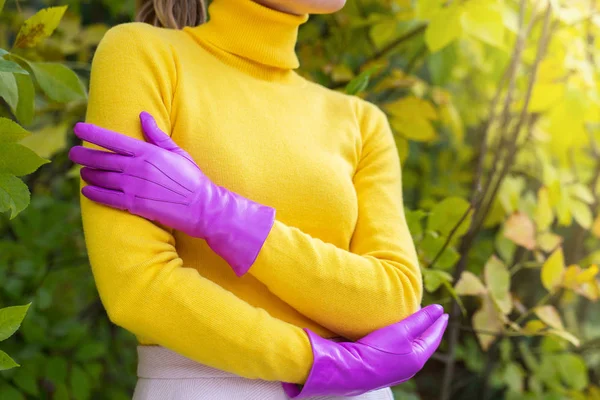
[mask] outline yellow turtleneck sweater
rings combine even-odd
[[[160,127],[193,157],[205,174],[217,184],[277,210],[277,220],[255,263],[246,275],[238,279],[227,264],[210,250],[205,242],[134,215],[81,198],[83,225],[92,269],[101,299],[112,321],[134,333],[142,345],[159,344],[200,363],[245,377],[304,383],[313,362],[310,344],[301,327],[307,327],[324,337],[342,336],[354,340],[376,329],[401,320],[418,309],[423,292],[417,258],[403,213],[400,163],[385,113],[365,100],[332,91],[303,79],[293,70],[299,66],[294,50],[298,27],[308,19],[272,10],[248,0],[214,0],[209,10],[211,21],[204,25],[180,30],[161,29],[137,22],[113,27],[99,45],[93,63],[86,121],[143,140],[138,114],[145,110],[155,116]]]

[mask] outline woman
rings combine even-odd
[[[316,396],[353,396],[358,399],[392,399],[389,387],[413,377],[438,346],[448,319],[439,305],[420,309],[422,283],[417,258],[403,213],[399,160],[385,115],[375,106],[359,98],[337,93],[305,80],[293,70],[299,66],[294,50],[298,27],[307,20],[307,13],[331,12],[342,7],[342,0],[214,0],[209,8],[210,22],[203,23],[204,4],[189,0],[158,0],[142,5],[141,20],[178,29],[165,29],[138,22],[112,28],[98,47],[92,67],[87,123],[77,124],[75,132],[85,143],[70,150],[70,159],[82,165],[82,215],[89,256],[99,293],[112,321],[136,334],[140,345],[135,399],[280,399]]]

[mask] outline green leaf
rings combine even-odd
[[[525,377],[525,373],[519,364],[512,362],[505,367],[503,374],[503,380],[510,390],[517,393],[523,393],[523,381]]]
[[[14,143],[19,141],[31,134],[23,128],[18,124],[9,119],[0,117],[0,144],[7,143]]]
[[[476,296],[486,294],[487,290],[479,278],[471,272],[467,271],[463,271],[459,280],[455,286],[455,290],[458,295],[472,295]]]
[[[65,382],[67,378],[68,368],[67,361],[63,358],[56,356],[52,356],[46,360],[44,375],[47,379],[51,381],[54,385],[58,385]]]
[[[58,26],[68,6],[61,6],[59,7],[51,7],[43,9],[39,11],[31,17],[27,19],[21,27],[14,44],[14,47],[22,48],[27,47],[33,47],[40,43],[44,39],[50,36]]]
[[[7,50],[0,48],[0,57],[2,57],[7,54],[9,54],[9,52]],[[1,1],[3,0],[0,0]]]
[[[14,384],[25,392],[38,398],[39,398],[39,389],[37,383],[37,378],[35,374],[35,370],[33,366],[25,364],[25,365],[17,370],[13,378]]]
[[[438,235],[434,232],[428,231],[419,245],[419,248],[423,254],[425,260],[428,264],[432,263],[435,258],[442,248],[446,240]],[[453,267],[460,257],[460,256],[456,250],[450,246],[447,246],[439,257],[435,265],[440,268],[445,269],[449,269]]]
[[[351,95],[355,95],[365,90],[368,86],[370,79],[371,75],[380,68],[376,66],[368,69],[362,72],[356,77],[350,81],[346,87],[346,93]]]
[[[0,158],[0,173],[7,173],[19,176],[27,175],[36,171],[40,166],[50,162],[50,161],[40,157],[30,149],[18,143],[0,143],[0,154],[2,154],[2,158]]]
[[[67,387],[64,383],[59,383],[61,384],[57,384],[55,390],[53,394],[53,400],[70,400],[69,391]]]
[[[81,367],[76,365],[72,367],[70,379],[71,392],[74,398],[80,400],[86,400],[90,397],[91,391],[89,377]]]
[[[473,36],[482,41],[496,47],[502,48],[504,45],[504,18],[502,10],[497,4],[487,1],[473,1],[467,3],[462,14],[462,25],[466,33]]]
[[[0,399],[5,400],[26,400],[24,395],[22,394],[16,389],[10,385],[8,384],[4,384],[6,385],[0,385]]]
[[[569,353],[555,354],[555,364],[562,380],[572,389],[580,391],[585,389],[588,385],[588,369],[583,359],[578,355]]]
[[[512,301],[509,290],[510,290],[510,274],[505,264],[501,260],[494,256],[492,256],[485,265],[484,270],[485,281],[489,290],[490,295],[494,302],[502,313],[506,315],[512,310]]]
[[[461,19],[461,8],[454,3],[448,7],[441,9],[433,15],[425,33],[425,40],[427,45],[432,53],[440,50],[461,36],[462,32]]]
[[[16,306],[8,307],[0,309],[0,341],[5,340],[11,336],[17,331],[23,320],[31,303],[21,306]]]
[[[2,97],[13,111],[15,110],[18,104],[18,89],[14,75],[11,73],[4,72],[0,72],[0,97]]]
[[[448,236],[450,232],[454,229],[470,207],[469,202],[459,197],[449,197],[435,205],[430,214],[428,220],[428,229],[439,232],[443,236]],[[465,218],[457,229],[454,238],[458,238],[466,233],[470,225],[472,212]]]
[[[29,64],[40,87],[49,98],[57,102],[62,103],[85,99],[87,96],[83,85],[78,76],[71,70],[62,64],[41,62],[37,63],[31,62]]]
[[[1,13],[5,4],[5,0],[0,0],[0,13]],[[0,56],[2,55],[0,52]]]
[[[78,348],[75,354],[75,359],[82,361],[89,361],[97,359],[105,355],[106,351],[106,347],[103,343],[99,342],[89,342],[84,344]]]
[[[452,78],[452,72],[457,60],[457,47],[455,43],[452,43],[440,50],[430,55],[427,59],[427,64],[431,77],[433,83],[440,86],[447,84]]]
[[[574,199],[571,203],[571,210],[573,217],[581,227],[585,229],[589,229],[592,225],[593,220],[593,216],[589,206],[583,202]]]
[[[15,218],[15,217],[29,205],[30,199],[30,193],[28,187],[18,178],[10,174],[0,173],[0,212],[4,212],[10,209],[11,211],[11,219]]]
[[[17,367],[21,366],[15,362],[10,356],[1,350],[0,351],[0,371],[11,369]]]
[[[18,89],[18,102],[15,115],[20,123],[25,125],[30,124],[33,119],[35,108],[35,91],[32,79],[30,75],[17,74],[15,77]]]
[[[451,283],[453,279],[452,275],[444,271],[435,269],[430,269],[426,268],[422,270],[425,285],[425,289],[430,293],[434,292],[445,282]]]
[[[0,58],[0,72],[14,73],[21,74],[27,74],[29,73],[18,64],[14,62]]]

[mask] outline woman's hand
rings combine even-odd
[[[263,244],[274,222],[275,209],[254,202],[216,185],[205,176],[189,154],[183,150],[165,133],[160,130],[152,116],[147,113],[141,113],[140,118],[147,143],[91,124],[79,123],[75,126],[75,134],[81,139],[113,151],[113,153],[77,146],[70,149],[69,158],[74,162],[83,165],[81,176],[89,185],[82,188],[82,194],[91,200],[156,221],[194,237],[205,239],[213,250],[228,262],[238,276],[243,275],[250,267]]]
[[[314,355],[314,362],[308,378],[303,386],[290,383],[283,383],[284,391],[292,398],[302,398],[314,396],[355,396],[374,390],[399,384],[408,380],[420,371],[438,347],[441,341],[448,322],[448,315],[443,313],[443,308],[439,305],[430,305],[418,311],[402,321],[377,330],[355,342],[347,342],[337,343],[324,339],[307,329]]]

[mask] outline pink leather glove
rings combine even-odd
[[[114,151],[113,153],[77,146],[70,150],[69,157],[72,161],[83,165],[81,176],[89,185],[82,188],[82,193],[91,200],[159,222],[194,237],[205,239],[210,248],[227,262],[238,276],[244,275],[253,264],[271,229],[275,219],[275,210],[247,199],[213,183],[202,172],[189,154],[183,150],[166,134],[160,130],[152,116],[145,112],[140,115],[142,126],[148,142],[141,141],[91,124],[78,123],[73,130],[80,139]]]
[[[355,342],[336,343],[320,337],[305,327],[313,348],[314,362],[307,380],[303,386],[289,383],[283,383],[286,394],[292,398],[304,398],[314,396],[356,396],[374,390],[400,384],[410,379],[420,370],[438,347],[448,323],[448,315],[443,313],[443,308],[439,305],[430,305],[401,321],[375,331]]]

